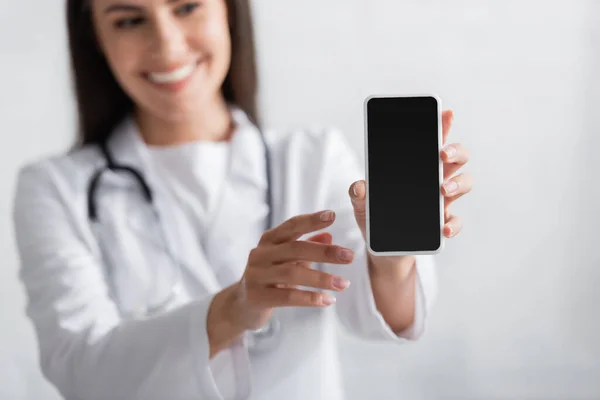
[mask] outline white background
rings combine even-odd
[[[600,148],[600,0],[305,0],[301,2],[254,0],[260,60],[263,116],[269,126],[327,125],[342,128],[362,161],[363,99],[373,93],[436,92],[456,115],[450,139],[464,143],[472,153],[468,169],[475,177],[476,189],[453,209],[464,218],[465,229],[439,257],[440,295],[426,338],[412,346],[392,347],[374,346],[343,337],[344,365],[348,375],[349,399],[600,399],[600,281],[598,159]],[[0,276],[0,399],[57,399],[55,393],[39,374],[33,330],[24,316],[24,299],[18,276],[10,213],[16,169],[26,161],[65,149],[73,140],[74,116],[68,83],[63,2],[0,0],[0,130],[4,142],[0,149],[0,239],[2,257]]]

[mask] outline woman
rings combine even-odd
[[[420,338],[435,293],[433,263],[429,257],[373,257],[365,251],[364,232],[365,185],[347,144],[338,132],[305,131],[276,134],[258,129],[255,64],[248,0],[68,0],[69,39],[81,127],[81,142],[72,152],[25,166],[20,173],[15,204],[15,223],[21,262],[21,275],[28,294],[28,313],[36,329],[43,372],[67,399],[343,399],[337,360],[334,323],[336,314],[346,328],[361,338],[399,343]],[[467,160],[467,151],[455,143],[442,152],[448,182],[455,191],[444,191],[448,204],[470,191],[470,178],[464,174],[451,177]],[[460,220],[448,213],[444,233],[448,237],[461,231]],[[450,130],[451,112],[444,112],[444,135]]]

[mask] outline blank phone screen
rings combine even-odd
[[[438,101],[433,97],[380,97],[368,99],[366,106],[367,155],[368,165],[369,239],[371,249],[378,252],[425,252],[438,250],[441,244],[440,205],[440,163],[438,141],[439,120]]]

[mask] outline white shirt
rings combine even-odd
[[[178,199],[199,225],[205,225],[209,218],[210,214],[217,206],[223,183],[226,179],[229,166],[231,146],[229,142],[196,141],[172,146],[148,146],[149,156],[163,178],[164,182]]]
[[[296,215],[327,209],[335,210],[337,218],[330,230],[336,243],[355,250],[355,262],[345,266],[321,265],[326,271],[344,276],[353,284],[343,292],[336,293],[337,303],[329,308],[285,308],[275,310],[282,327],[276,348],[255,355],[243,337],[210,361],[205,319],[215,293],[242,276],[249,253],[261,235],[267,210],[264,149],[258,132],[241,111],[233,111],[238,127],[230,143],[215,144],[197,143],[169,149],[148,149],[130,119],[117,128],[108,145],[116,162],[134,167],[143,174],[153,193],[153,207],[149,206],[138,183],[129,174],[108,172],[102,177],[94,203],[98,205],[98,222],[91,221],[88,215],[88,190],[91,178],[105,162],[95,145],[26,165],[19,174],[14,213],[17,243],[21,261],[21,276],[28,295],[28,313],[37,331],[42,371],[67,399],[164,399],[339,400],[344,399],[336,343],[336,321],[361,338],[399,344],[421,337],[437,291],[432,256],[417,256],[416,323],[397,337],[376,309],[368,276],[364,241],[357,227],[348,195],[349,184],[364,177],[340,132],[304,130],[282,133],[264,131],[272,165],[273,215],[275,226]],[[173,302],[155,315],[141,315],[150,305],[159,304],[173,281],[182,284]]]
[[[229,171],[231,146],[230,142],[197,141],[189,143],[171,146],[148,146],[149,153],[151,160],[156,166],[156,171],[164,178],[164,182],[178,200],[188,217],[197,227],[195,239],[199,244],[203,244],[202,233],[204,229],[210,222],[210,217],[219,203],[223,183],[226,179]],[[234,362],[229,352],[220,352],[210,362],[211,369],[217,385],[223,398],[235,398],[235,375],[227,373],[227,365]],[[259,237],[265,229],[265,223],[262,215],[258,215],[254,224],[247,227],[247,231],[241,231],[255,238]],[[250,205],[249,208],[258,209],[263,206],[264,200],[259,203]],[[263,188],[257,187],[257,192]]]

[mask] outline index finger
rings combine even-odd
[[[442,144],[445,145],[449,133],[451,129],[454,116],[454,114],[452,110],[445,110],[442,114],[442,131],[443,137]]]
[[[320,212],[295,216],[289,219],[280,225],[265,232],[260,239],[259,245],[267,243],[274,244],[278,244],[290,241],[296,240],[305,234],[326,228],[332,224],[335,219],[335,213],[330,210],[326,210]]]

